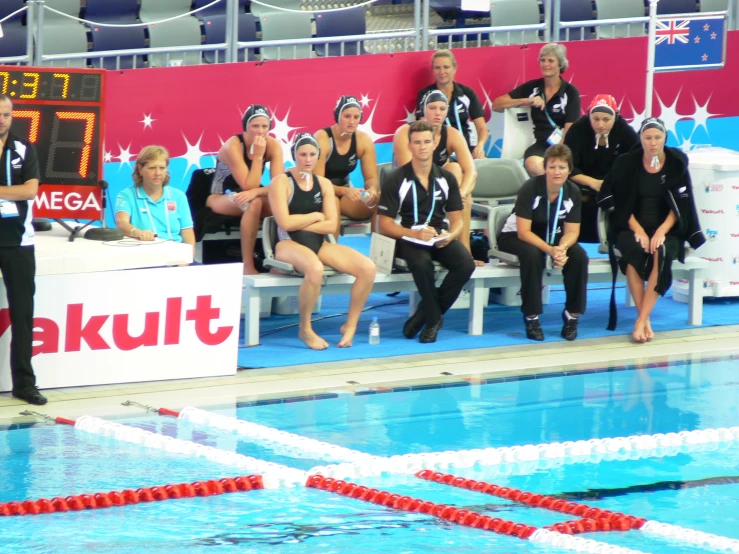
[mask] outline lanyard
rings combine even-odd
[[[431,194],[432,198],[432,202],[430,210],[426,219],[425,223],[427,226],[434,212],[435,206],[435,182],[433,178],[429,178],[429,187]],[[414,206],[414,225],[418,225],[418,211],[417,188],[418,184],[414,178],[413,192]]]
[[[455,98],[452,108],[454,112],[457,124],[457,129],[464,134],[461,123],[458,110],[457,109],[457,101]],[[452,126],[450,122],[449,117],[447,117],[446,121],[447,125],[454,127]]]
[[[559,216],[563,195],[563,187],[559,190],[559,195],[556,208],[556,214],[553,222],[551,226],[551,238],[550,235],[550,219],[551,205],[548,200],[548,194],[547,197],[547,217],[546,238],[546,242],[551,245],[555,244],[554,243]]]
[[[158,234],[158,233],[151,211],[149,204],[150,204],[148,195],[145,191],[145,197],[141,199],[143,199],[146,204],[145,209],[149,219],[151,227],[151,229],[154,234]],[[167,207],[167,198],[162,203],[163,208],[164,216],[166,222],[168,238],[169,240],[173,240],[170,223],[169,215]],[[140,198],[138,189],[137,187],[136,191],[136,198]],[[171,194],[168,194],[168,198],[171,198]],[[164,191],[161,193],[164,194]]]
[[[10,150],[8,150],[10,149],[6,150],[6,186],[11,186],[12,184],[11,177]]]
[[[550,124],[554,129],[558,129],[559,127],[553,120],[550,115],[547,109],[547,103],[546,96],[544,91],[543,90],[541,95],[544,102],[544,108],[543,110]]]

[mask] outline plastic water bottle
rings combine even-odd
[[[369,201],[371,197],[370,193],[367,191],[363,189],[362,191],[361,189],[361,199],[363,203],[367,204]]]
[[[235,204],[236,204],[236,193],[228,189],[227,194],[228,198]],[[238,206],[241,210],[242,212],[247,210],[248,208],[249,203],[248,202]]]
[[[369,327],[369,345],[375,345],[380,344],[380,325],[377,317],[373,317],[373,319]]]

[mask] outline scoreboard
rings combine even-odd
[[[10,97],[13,104],[13,119],[11,133],[32,143],[37,150],[41,176],[39,192],[34,204],[34,217],[63,218],[97,220],[103,216],[99,182],[102,178],[103,161],[100,145],[104,130],[104,113],[103,100],[105,72],[100,70],[54,68],[6,67],[0,66],[0,92]]]

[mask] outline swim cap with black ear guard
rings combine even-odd
[[[352,107],[357,107],[360,111],[360,122],[363,115],[361,105],[358,99],[354,96],[345,95],[340,97],[334,109],[334,120],[338,123],[341,117],[342,112],[346,109]]]
[[[268,110],[265,106],[256,104],[251,104],[244,113],[242,120],[242,126],[245,132],[249,124],[254,118],[259,117],[264,117],[268,119],[270,129],[272,125],[272,119],[270,114]]]
[[[436,89],[432,89],[427,92],[422,98],[417,108],[416,114],[417,118],[425,117],[425,112],[427,105],[433,102],[443,102],[448,105],[448,100],[445,94],[440,90]]]
[[[293,160],[297,160],[297,150],[302,146],[308,144],[312,145],[317,149],[320,157],[320,147],[317,141],[314,136],[310,133],[305,132],[303,133],[299,133],[295,138],[291,150]]]

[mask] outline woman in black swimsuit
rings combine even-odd
[[[315,137],[324,155],[320,157],[314,171],[316,175],[326,177],[334,186],[334,191],[340,215],[360,220],[369,219],[375,213],[380,194],[376,156],[374,145],[368,134],[358,129],[362,116],[361,103],[353,96],[342,96],[338,101],[334,111],[335,124],[317,132]],[[360,161],[364,182],[364,190],[352,186],[349,176]],[[335,237],[340,233],[340,222],[336,230]],[[363,193],[367,194],[368,198],[363,198]]]
[[[312,330],[311,315],[320,292],[325,264],[342,273],[353,275],[355,279],[350,295],[350,306],[346,322],[341,328],[342,337],[338,344],[339,348],[351,346],[361,312],[373,285],[376,271],[374,263],[367,257],[346,246],[328,242],[326,235],[334,233],[339,217],[332,183],[325,178],[313,174],[320,152],[318,143],[309,132],[296,135],[292,151],[296,166],[287,173],[275,177],[269,187],[269,202],[278,226],[278,242],[275,249],[275,258],[291,264],[304,275],[299,294],[300,327],[299,338],[311,349],[324,350],[329,344]]]
[[[244,274],[259,274],[254,264],[254,248],[261,220],[270,214],[268,201],[266,201],[267,189],[261,186],[262,175],[266,164],[270,162],[270,174],[272,178],[284,172],[282,152],[280,145],[274,138],[267,136],[271,126],[271,117],[266,107],[254,104],[250,106],[243,115],[242,122],[244,132],[230,137],[220,149],[217,160],[216,171],[206,205],[216,213],[231,216],[241,216],[240,229]],[[230,190],[235,193],[233,200],[225,193]],[[241,206],[248,203],[248,208],[244,211]]]

